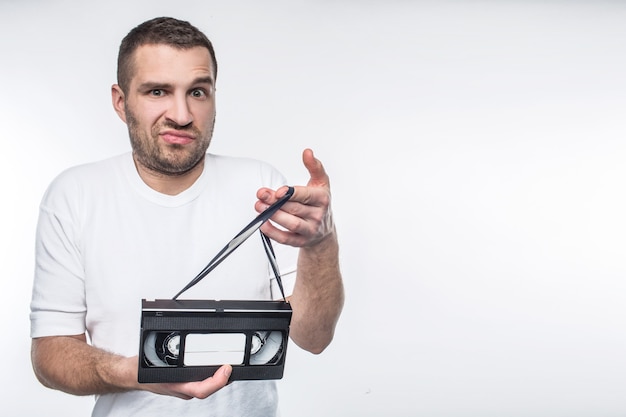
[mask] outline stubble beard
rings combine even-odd
[[[204,158],[211,141],[215,121],[214,117],[209,129],[204,134],[193,125],[181,126],[168,122],[153,126],[149,135],[140,129],[138,120],[126,106],[126,121],[134,159],[145,168],[157,174],[165,176],[180,176],[190,171],[200,163]],[[169,144],[165,146],[160,146],[159,132],[165,128],[192,133],[196,139],[192,144],[186,145]]]

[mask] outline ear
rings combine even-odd
[[[124,93],[121,88],[118,84],[115,84],[111,87],[112,103],[115,111],[124,123],[126,123],[125,100]]]

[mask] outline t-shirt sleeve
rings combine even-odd
[[[69,200],[57,184],[53,183],[44,197],[40,209],[36,234],[35,267],[30,316],[31,324],[31,338],[58,335],[72,335],[84,333],[86,309],[84,279],[84,269],[82,265],[78,239],[78,222],[76,218],[76,210],[73,210]]]

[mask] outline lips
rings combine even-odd
[[[160,134],[161,138],[167,143],[171,144],[184,145],[191,143],[195,140],[194,136],[190,134],[185,132],[175,131],[165,131]]]

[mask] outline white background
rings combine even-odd
[[[0,388],[2,415],[86,416],[93,401],[45,389],[35,380],[29,364],[29,303],[33,264],[33,244],[38,202],[51,179],[66,167],[107,157],[130,149],[125,128],[111,109],[109,87],[115,80],[115,60],[120,39],[135,25],[154,16],[167,15],[189,20],[212,38],[219,59],[218,116],[212,152],[267,159],[299,185],[308,179],[299,159],[303,148],[312,147],[331,175],[335,210],[341,241],[347,301],[334,344],[319,357],[290,347],[285,377],[280,383],[283,416],[455,416],[626,416],[626,262],[626,143],[626,3],[602,1],[329,1],[76,1],[1,0],[0,5],[0,117],[2,209],[0,220],[2,366]]]

